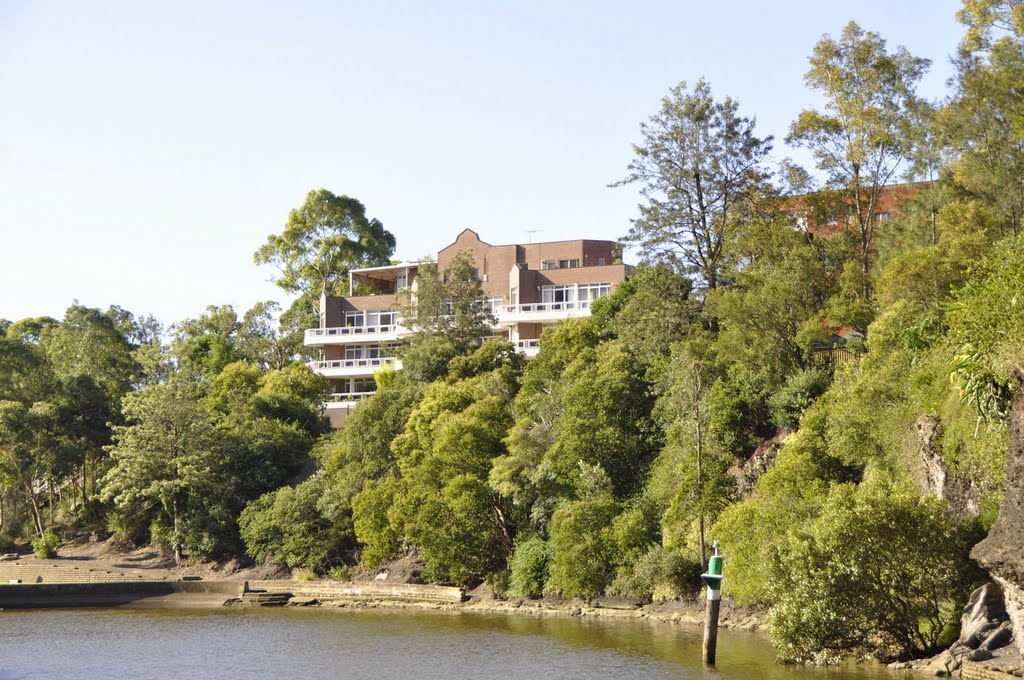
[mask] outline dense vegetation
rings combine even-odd
[[[708,83],[674,86],[643,132],[624,183],[640,185],[643,203],[629,236],[644,262],[614,294],[593,304],[593,315],[546,331],[537,357],[527,363],[503,340],[476,341],[489,325],[469,259],[459,257],[445,274],[424,266],[419,304],[403,311],[416,331],[400,372],[380,372],[377,393],[361,402],[342,431],[328,432],[319,411],[327,385],[302,364],[301,333],[321,293],[345,294],[349,267],[387,262],[395,239],[353,199],[317,191],[257,253],[257,261],[279,265],[282,288],[300,297],[274,328],[275,305],[263,302],[241,316],[226,306],[163,330],[120,309],[69,308],[64,318],[0,322],[0,530],[5,541],[33,536],[46,553],[52,527],[106,527],[124,543],[154,543],[181,559],[237,555],[317,571],[415,556],[427,582],[489,585],[513,596],[616,594],[645,600],[694,594],[711,539],[719,541],[727,558],[726,592],[740,603],[768,605],[781,655],[792,660],[829,660],[852,654],[906,659],[948,642],[962,603],[980,576],[967,555],[990,526],[1003,489],[1012,369],[1024,360],[1024,101],[1024,3],[966,0],[959,17],[966,27],[952,90],[943,103],[922,102],[914,88],[928,64],[853,24],[814,47],[806,83],[823,96],[823,108],[801,113],[787,140],[811,150],[824,185],[788,162],[776,171],[766,165],[771,146],[731,98],[716,100]],[[880,219],[882,187],[900,177],[920,181],[893,221]],[[819,225],[839,221],[831,236],[812,236],[797,222],[792,195],[811,192],[802,202]],[[945,494],[935,494],[918,468],[931,455],[948,471]],[[832,333],[851,328],[838,352]]]

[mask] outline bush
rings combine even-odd
[[[325,516],[321,499],[329,498],[328,482],[323,478],[314,478],[294,487],[284,487],[261,497],[245,508],[239,518],[239,527],[249,555],[261,562],[271,561],[293,568],[321,569],[338,560],[344,543],[351,538],[343,519]]]
[[[550,563],[553,555],[552,547],[548,543],[538,536],[532,536],[524,540],[517,540],[514,549],[509,565],[511,572],[509,584],[509,590],[511,594],[520,596],[535,597],[543,594],[544,586],[548,579]]]
[[[664,600],[675,599],[686,593],[690,583],[700,571],[700,564],[697,556],[692,553],[667,549],[660,545],[655,545],[632,566],[620,568],[615,580],[609,588],[610,593],[625,597],[637,597],[649,600]]]
[[[39,559],[51,559],[57,557],[57,550],[61,544],[61,540],[57,534],[52,531],[47,531],[43,537],[32,540],[32,545],[35,556]]]
[[[618,504],[608,495],[604,495],[588,500],[577,501],[556,511],[550,521],[550,539],[553,549],[548,588],[566,597],[587,597],[599,595],[610,583],[614,574],[614,540],[611,534],[611,526],[618,510]]]
[[[933,497],[920,497],[910,484],[896,484],[877,472],[860,485],[842,484],[833,487],[818,517],[805,532],[793,533],[792,549],[785,559],[784,577],[779,585],[779,604],[770,611],[771,632],[783,659],[793,661],[831,662],[850,655],[875,657],[884,660],[911,658],[937,650],[944,628],[960,614],[955,602],[961,601],[972,586],[967,535],[950,519],[945,502]]]
[[[338,581],[347,581],[351,580],[351,571],[347,565],[340,565],[331,568],[327,571],[326,576],[329,580]]]
[[[767,395],[757,379],[743,365],[735,364],[729,369],[725,379],[719,378],[712,386],[708,395],[710,410],[709,430],[722,453],[736,457],[749,454],[765,439],[772,435],[766,399]]]
[[[769,405],[774,423],[783,429],[795,430],[799,425],[800,419],[804,412],[828,387],[831,380],[830,372],[823,368],[816,367],[803,370],[793,374],[787,379],[785,385],[769,398]]]
[[[313,570],[304,568],[297,568],[292,570],[292,580],[299,582],[310,582],[316,580],[316,574]]]

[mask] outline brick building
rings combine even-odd
[[[492,245],[482,241],[477,233],[467,228],[448,246],[438,252],[437,265],[442,272],[459,251],[471,252],[483,290],[497,320],[492,335],[510,340],[526,357],[535,356],[543,329],[570,318],[590,315],[590,302],[611,293],[628,276],[630,268],[620,262],[621,250],[614,241],[578,240],[524,244]],[[385,367],[400,368],[399,349],[411,332],[401,324],[400,308],[405,291],[414,296],[418,263],[406,262],[394,265],[352,270],[350,290],[366,291],[370,294],[321,298],[319,327],[305,331],[305,345],[321,349],[321,359],[312,363],[313,370],[330,379],[332,394],[324,408],[334,427],[339,427],[358,400],[375,392],[374,372]]]
[[[853,200],[847,192],[831,192],[824,191],[811,194],[794,196],[784,199],[782,209],[795,219],[797,225],[802,229],[816,236],[830,236],[842,230],[855,220]],[[917,192],[931,184],[929,181],[888,185],[881,188],[876,204],[873,208],[875,223],[879,225],[900,217],[903,204],[914,196]]]

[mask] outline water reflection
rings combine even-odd
[[[891,679],[898,676],[877,665],[850,666],[837,669],[806,669],[777,665],[767,640],[755,634],[723,630],[719,638],[718,665],[711,671],[700,664],[700,630],[696,627],[652,622],[388,610],[328,610],[291,608],[270,610],[76,610],[0,613],[0,628],[3,632],[0,678],[277,678],[321,680],[328,678],[426,680],[546,678],[646,678]]]

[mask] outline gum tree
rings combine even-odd
[[[871,258],[880,196],[884,186],[892,181],[901,165],[912,154],[913,128],[919,106],[915,86],[930,64],[930,60],[914,57],[902,46],[892,52],[886,51],[886,42],[879,34],[864,30],[854,22],[849,22],[838,39],[825,35],[815,46],[809,60],[811,66],[804,79],[809,89],[825,98],[823,109],[804,110],[791,126],[786,142],[811,151],[820,170],[827,175],[829,187],[846,192],[850,215],[859,235],[861,293],[866,301],[871,297]]]

